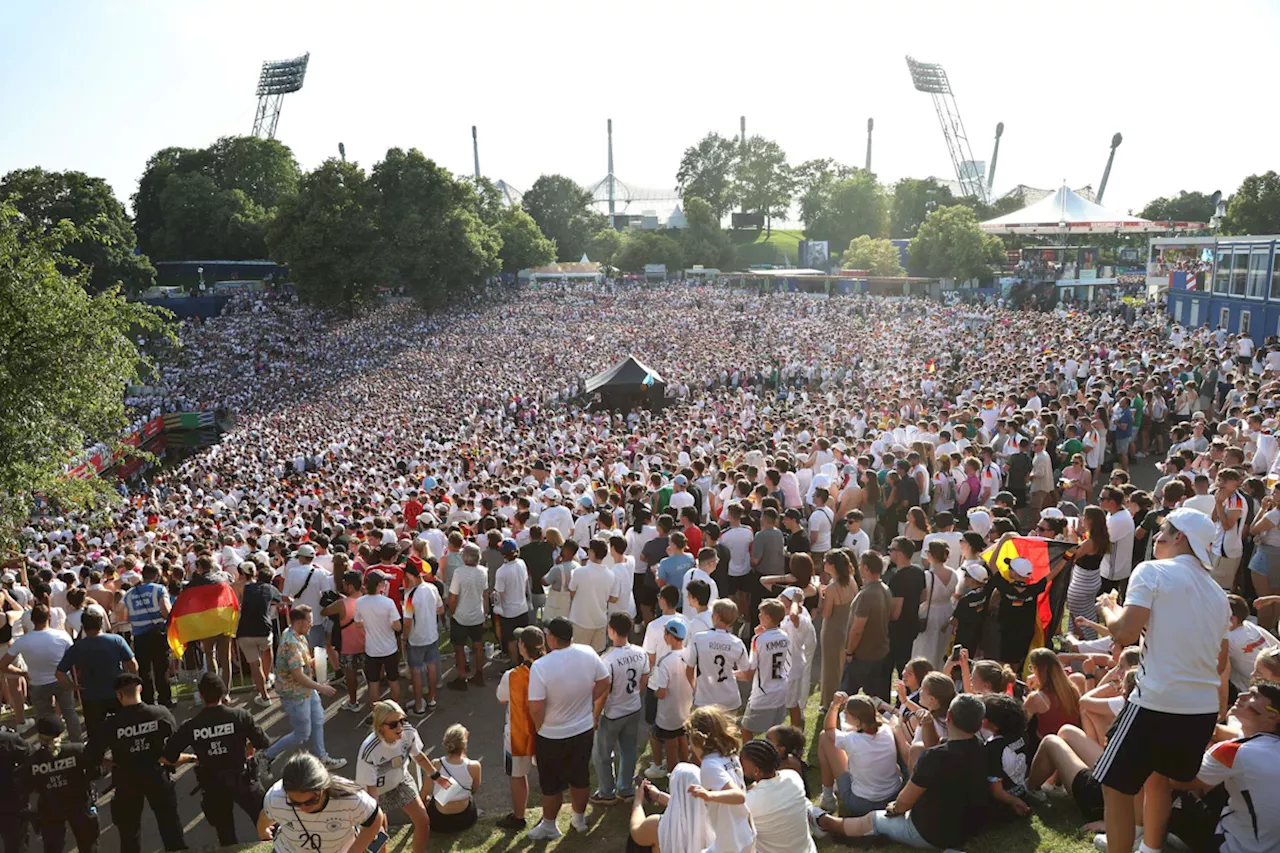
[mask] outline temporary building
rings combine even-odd
[[[1171,229],[1184,230],[1203,227],[1203,223],[1153,221],[1113,211],[1083,197],[1064,184],[1059,190],[1020,210],[981,223],[980,227],[988,233],[997,234],[1058,235],[1062,234],[1137,233],[1163,233]]]
[[[614,409],[627,409],[636,406],[658,409],[664,405],[666,392],[665,380],[656,372],[639,361],[633,356],[628,356],[605,370],[589,378],[586,383],[586,391],[589,398],[598,396],[600,407]]]

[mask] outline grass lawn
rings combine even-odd
[[[785,262],[792,267],[798,263],[798,244],[803,238],[803,230],[782,230],[774,229],[766,240],[766,231],[727,231],[735,247],[735,261],[738,268],[745,269],[754,264],[766,264],[781,265]]]
[[[604,809],[590,805],[586,817],[591,830],[583,837],[569,828],[570,811],[567,804],[560,811],[558,824],[565,836],[552,843],[530,841],[524,834],[506,832],[493,825],[502,813],[483,815],[477,825],[467,832],[450,836],[433,834],[428,849],[456,851],[460,853],[521,853],[543,849],[565,853],[614,853],[625,848],[631,805],[626,804]],[[1033,817],[982,834],[963,848],[971,853],[1093,853],[1092,838],[1078,831],[1084,821],[1071,799],[1050,798],[1048,805],[1034,805]],[[819,851],[829,851],[857,847],[903,853],[911,848],[882,844],[873,840],[845,843],[828,840],[817,843]],[[386,848],[389,853],[408,853],[411,849],[411,830],[405,826],[397,830]],[[812,733],[817,722],[819,697],[815,691],[806,713],[806,731]],[[820,790],[816,740],[809,756],[812,790]],[[486,783],[506,786],[500,767],[486,767]],[[531,828],[539,814],[537,788],[533,784],[528,815]],[[269,842],[256,845],[233,848],[265,853],[270,850]],[[648,759],[642,758],[640,764],[645,767]]]

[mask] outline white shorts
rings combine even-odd
[[[801,676],[792,677],[788,683],[786,706],[788,709],[795,708],[804,708],[807,704],[811,683],[808,667],[804,667],[805,672]]]

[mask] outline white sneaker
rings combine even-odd
[[[339,769],[347,765],[347,759],[329,756],[321,758],[321,762],[329,769]]]
[[[28,718],[21,724],[16,727],[17,733],[21,735],[27,733],[35,726],[36,722],[34,718]]]
[[[814,838],[820,840],[827,838],[830,834],[819,826],[818,820],[825,812],[821,807],[811,804],[808,809],[808,821],[811,833]]]
[[[580,833],[587,833],[589,828],[584,814],[578,814],[574,813],[571,818],[570,825],[573,829]]]
[[[834,813],[838,810],[838,806],[836,798],[833,793],[829,794],[824,793],[821,797],[819,803],[819,808],[826,813]]]
[[[1099,833],[1094,836],[1094,848],[1102,853],[1107,853],[1108,848],[1107,841],[1107,837],[1105,833]],[[1136,853],[1143,841],[1143,836],[1139,830],[1136,837],[1132,849]]]
[[[667,777],[668,773],[664,766],[660,764],[651,764],[644,772],[645,777],[651,780],[659,780]]]
[[[348,699],[342,703],[341,708],[346,711],[357,712],[363,710],[363,706],[358,702],[353,702]]]
[[[537,826],[527,832],[527,837],[532,840],[554,840],[562,837],[562,833],[554,823],[544,821],[540,821]]]
[[[262,708],[270,707],[273,703],[269,697],[264,697],[260,695],[255,695],[254,700],[255,704]]]

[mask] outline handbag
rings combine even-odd
[[[917,635],[923,634],[927,629],[932,607],[932,593],[936,580],[936,576],[932,571],[928,571],[930,580],[928,601],[919,608],[918,615]]]

